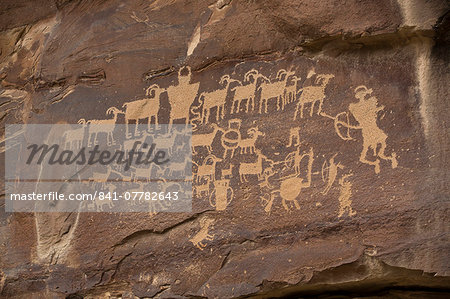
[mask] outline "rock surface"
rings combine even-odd
[[[0,295],[6,297],[28,298],[32,295],[59,298],[155,297],[160,298],[259,296],[263,297],[335,295],[348,296],[448,296],[450,282],[448,181],[449,155],[449,7],[446,1],[403,0],[289,1],[222,0],[216,1],[8,1],[0,2],[0,119],[4,137],[4,123],[75,123],[80,119],[105,119],[107,108],[146,97],[146,89],[156,83],[160,89],[158,123],[186,123],[186,119],[174,118],[174,106],[184,104],[195,135],[214,133],[210,148],[194,143],[193,161],[200,166],[213,154],[216,173],[205,179],[194,165],[193,213],[98,213],[62,214],[0,212]],[[169,86],[180,86],[183,79],[199,85],[198,92],[186,94],[185,102],[166,91]],[[244,144],[233,145],[233,135]],[[122,114],[117,123],[125,123]]]

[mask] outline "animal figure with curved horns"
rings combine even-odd
[[[308,86],[300,89],[298,93],[302,92],[301,93],[296,109],[294,116],[294,121],[296,118],[300,109],[300,118],[303,118],[303,111],[305,103],[311,103],[310,117],[313,115],[314,106],[316,102],[319,102],[319,107],[317,112],[318,116],[321,113],[322,109],[323,102],[325,98],[325,90],[328,83],[331,79],[335,76],[331,74],[326,75],[318,75],[315,83],[320,85]]]
[[[243,101],[247,100],[246,104],[246,108],[245,112],[247,113],[254,108],[256,88],[257,88],[258,80],[261,79],[269,82],[269,79],[263,75],[259,73],[256,69],[252,69],[245,74],[243,83],[250,83],[244,85],[237,81],[240,85],[232,88],[231,90],[235,92],[232,104],[231,110],[231,114],[239,112],[240,107]]]
[[[72,144],[74,149],[75,148],[81,148],[85,134],[85,128],[87,123],[85,119],[84,120],[83,118],[78,120],[78,124],[83,125],[79,128],[73,129],[69,131],[64,132],[63,136],[65,144],[65,148],[68,149],[72,148]]]
[[[289,77],[296,74],[293,72],[288,72],[283,69],[278,71],[276,78],[277,80],[273,82],[269,81],[262,83],[259,88],[261,91],[261,102],[259,108],[259,113],[262,113],[263,106],[266,105],[264,110],[266,114],[268,111],[268,100],[273,98],[277,98],[277,110],[283,110],[286,99],[286,87],[287,81]]]
[[[297,96],[297,92],[299,84],[300,80],[301,82],[301,77],[298,77],[294,75],[292,75],[291,78],[292,85],[286,86],[285,90],[285,95],[283,98],[282,109],[284,109],[284,106],[295,101]]]
[[[239,82],[239,81],[231,79],[229,75],[222,76],[219,84],[224,86],[224,88],[216,90],[209,92],[204,92],[200,94],[199,99],[203,99],[203,122],[208,122],[209,115],[211,108],[217,107],[216,117],[216,121],[220,121],[220,118],[224,119],[224,112],[227,95],[229,87],[232,82]]]
[[[159,123],[158,122],[158,114],[160,106],[159,98],[161,93],[165,91],[156,84],[152,84],[146,91],[147,96],[153,95],[152,97],[146,98],[140,100],[124,103],[122,107],[125,108],[125,113],[126,134],[127,138],[130,138],[129,127],[130,121],[135,121],[136,123],[134,135],[139,137],[138,126],[139,120],[148,118],[147,124],[148,126],[148,130],[150,130],[150,126],[151,118],[155,116],[155,124]]]
[[[258,130],[258,127],[253,127],[255,128],[250,128],[247,132],[250,136],[250,138],[242,139],[238,140],[238,145],[240,149],[240,154],[250,153],[251,154],[255,153],[255,144],[258,137],[259,136],[264,136],[266,135],[262,132]]]
[[[107,133],[107,144],[109,145],[114,144],[113,132],[115,128],[116,123],[118,114],[124,113],[115,107],[111,107],[107,109],[106,115],[113,113],[113,118],[109,119],[95,119],[86,121],[86,123],[90,125],[89,130],[88,146],[92,146],[89,141],[91,136],[94,136],[93,140],[94,144],[98,144],[97,137],[98,133]]]
[[[212,152],[212,144],[215,137],[218,132],[224,132],[217,124],[213,123],[211,123],[212,128],[213,126],[213,131],[209,133],[203,134],[196,134],[192,135],[191,143],[193,153],[196,154],[195,148],[198,147],[202,146],[206,147],[209,152]]]

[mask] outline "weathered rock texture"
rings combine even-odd
[[[75,123],[80,119],[103,119],[108,108],[146,97],[145,90],[155,83],[162,89],[181,84],[191,69],[189,84],[199,83],[198,93],[186,95],[189,120],[195,127],[194,135],[215,132],[209,149],[201,144],[195,148],[194,163],[203,164],[211,154],[218,158],[214,179],[201,177],[194,165],[195,193],[192,213],[122,213],[41,214],[0,212],[0,293],[2,297],[24,297],[37,296],[57,298],[138,297],[179,298],[189,297],[296,296],[342,295],[446,297],[450,291],[448,183],[449,155],[449,9],[447,1],[403,0],[328,1],[244,0],[194,1],[169,0],[91,1],[26,1],[8,0],[0,2],[0,117],[3,133],[5,123]],[[184,104],[161,89],[158,118],[160,124],[173,120],[173,107]],[[254,147],[229,145],[233,158],[222,141],[238,137]],[[215,182],[227,183],[225,194]],[[224,89],[223,97],[207,93]]]

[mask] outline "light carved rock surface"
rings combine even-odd
[[[0,2],[0,118],[4,137],[4,123],[75,123],[80,119],[107,119],[107,109],[147,97],[146,88],[158,84],[153,100],[159,106],[158,123],[185,123],[184,114],[194,126],[194,164],[214,163],[215,174],[202,174],[194,165],[193,213],[82,213],[78,214],[16,213],[0,212],[0,293],[2,297],[107,298],[155,297],[160,298],[259,296],[263,297],[336,295],[351,296],[448,296],[450,279],[448,187],[449,149],[449,5],[444,1],[404,0],[290,1],[234,0],[204,1],[7,1]],[[169,86],[191,86],[171,92]],[[125,110],[118,118],[118,123],[124,123]],[[4,171],[4,148],[0,164]]]

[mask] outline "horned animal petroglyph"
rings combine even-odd
[[[243,101],[247,100],[245,112],[248,113],[250,110],[250,108],[253,109],[255,102],[255,95],[258,82],[258,79],[262,79],[268,81],[270,80],[261,74],[255,69],[252,69],[245,74],[243,83],[249,82],[245,84],[238,83],[241,84],[232,88],[231,90],[234,91],[234,95],[231,109],[231,113],[239,112],[240,107]]]
[[[256,141],[259,136],[265,136],[265,134],[259,131],[257,127],[253,128],[251,128],[247,131],[251,138],[241,139],[238,141],[238,145],[240,149],[240,153],[242,154],[249,153],[254,153],[255,151],[255,145]]]
[[[134,135],[139,136],[138,127],[139,120],[148,118],[147,123],[149,132],[150,130],[150,126],[151,118],[155,116],[155,124],[159,123],[158,122],[158,114],[160,107],[159,96],[165,90],[161,88],[156,84],[154,84],[147,89],[146,93],[147,97],[153,93],[153,98],[146,98],[130,102],[124,103],[122,107],[125,108],[125,113],[126,134],[127,138],[130,138],[129,127],[130,121],[135,121],[136,123]]]
[[[203,163],[199,165],[194,162],[191,162],[196,165],[198,170],[196,174],[197,178],[197,182],[201,182],[199,181],[204,177],[208,177],[212,180],[215,180],[215,176],[216,166],[217,163],[222,161],[223,160],[219,158],[211,154],[204,159]]]
[[[98,119],[88,120],[86,123],[90,125],[88,128],[89,129],[88,146],[91,146],[91,143],[89,141],[93,135],[93,140],[94,144],[98,144],[97,137],[98,133],[106,133],[107,137],[107,144],[110,145],[115,143],[113,136],[113,132],[115,128],[115,125],[117,121],[118,114],[124,113],[115,107],[110,107],[106,113],[107,115],[111,113],[113,114],[113,118],[109,119]]]
[[[87,124],[85,119],[80,119],[77,123],[82,125],[81,127],[64,132],[63,136],[66,148],[77,148],[81,148],[85,134],[86,123]]]
[[[232,80],[229,75],[224,75],[221,79],[219,84],[224,86],[224,88],[216,90],[209,92],[204,92],[200,94],[199,98],[203,100],[203,123],[208,122],[209,115],[212,108],[217,107],[216,116],[216,121],[220,121],[220,118],[224,119],[224,112],[226,100],[230,84],[234,81],[238,80]]]
[[[263,160],[267,160],[271,164],[273,164],[273,162],[262,154],[260,150],[256,150],[257,157],[257,161],[252,163],[241,162],[239,165],[239,171],[240,181],[244,183],[246,176],[251,175],[257,175],[258,179],[262,179],[261,178],[263,174]]]
[[[295,101],[296,100],[298,87],[301,80],[301,78],[294,75],[292,75],[291,77],[292,79],[290,80],[294,82],[292,83],[294,84],[286,86],[285,90],[285,96],[283,97],[284,101],[283,106],[284,106]]]
[[[204,218],[200,220],[200,227],[201,227],[200,231],[195,234],[189,241],[195,246],[199,249],[202,250],[206,247],[206,244],[204,244],[204,241],[212,241],[214,237],[214,235],[209,234],[209,230],[214,221],[213,219],[205,218]]]
[[[316,102],[319,102],[319,107],[317,112],[318,116],[322,110],[323,101],[325,98],[325,90],[329,81],[335,76],[331,74],[327,74],[325,75],[317,75],[316,81],[315,83],[321,85],[317,85],[304,87],[299,90],[301,93],[296,109],[294,116],[294,121],[297,117],[299,109],[300,109],[300,118],[303,118],[303,111],[305,103],[311,103],[310,117],[313,115],[314,106]]]
[[[277,80],[273,82],[270,81],[262,82],[259,88],[261,91],[261,101],[259,107],[259,113],[262,113],[263,106],[265,106],[264,112],[267,113],[268,111],[268,100],[273,98],[277,98],[277,110],[283,110],[284,108],[286,88],[287,81],[289,77],[295,74],[294,72],[288,72],[283,69],[278,71],[276,78]]]
[[[195,147],[204,146],[205,146],[210,153],[212,150],[212,144],[215,137],[218,132],[222,132],[223,134],[223,130],[216,124],[211,122],[211,126],[213,127],[213,131],[209,133],[203,134],[193,134],[192,137],[192,149],[193,153],[197,153],[195,151]]]

